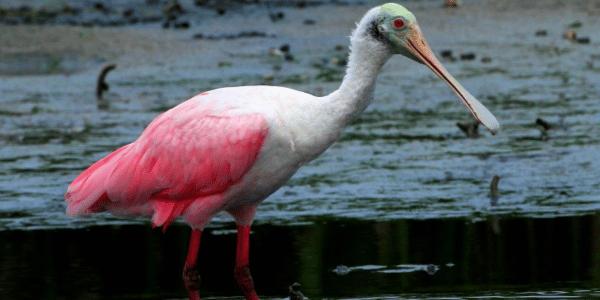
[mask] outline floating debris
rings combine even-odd
[[[278,57],[282,57],[287,61],[294,61],[294,57],[290,52],[290,48],[289,44],[284,44],[277,48],[269,48],[269,55],[272,56]]]
[[[219,61],[217,65],[219,68],[230,67],[233,65],[232,62],[226,61]]]
[[[65,4],[62,9],[62,13],[69,15],[76,15],[80,13],[81,11],[81,9],[77,8],[75,8],[67,4]]]
[[[284,56],[284,52],[280,50],[282,49],[276,48],[269,48],[268,53],[271,56],[278,57],[282,57]]]
[[[453,55],[453,54],[452,50],[442,50],[440,53],[440,54],[442,58],[447,60],[454,61],[455,59]]]
[[[228,40],[242,38],[272,38],[277,37],[272,34],[268,34],[264,32],[256,31],[243,31],[238,33],[232,34],[219,34],[211,35],[200,33],[194,35],[193,38],[197,39],[214,40]]]
[[[552,127],[548,122],[540,118],[537,118],[535,122],[536,125],[539,126],[541,135],[540,138],[543,142],[544,141],[548,140],[548,131],[553,128]]]
[[[274,76],[269,74],[262,76],[262,83],[265,84],[272,84],[274,79]]]
[[[460,5],[460,1],[458,0],[444,0],[444,7],[452,8],[456,8]]]
[[[275,12],[269,13],[269,18],[270,18],[272,22],[276,22],[281,20],[285,18],[285,13],[280,11],[279,12]]]
[[[589,37],[580,37],[576,39],[576,42],[580,44],[589,44],[591,40],[590,39]]]
[[[490,63],[492,62],[492,58],[490,57],[485,56],[487,57],[482,57],[481,60],[482,63]]]
[[[479,126],[479,122],[475,121],[467,123],[456,122],[456,126],[469,138],[475,138],[479,137],[479,134],[478,130]]]
[[[302,292],[300,290],[301,285],[297,282],[294,282],[293,284],[289,286],[289,300],[302,300],[306,299]]]
[[[547,36],[548,33],[547,30],[538,30],[535,32],[535,36],[539,37],[546,36]]]
[[[97,2],[93,4],[93,8],[96,10],[101,12],[105,14],[109,12],[108,8],[101,2]]]
[[[571,29],[566,31],[565,31],[563,35],[564,38],[570,41],[579,43],[580,44],[589,44],[591,40],[589,37],[578,37],[577,32]]]
[[[122,14],[123,16],[124,17],[129,18],[133,16],[134,14],[134,9],[130,8],[129,9],[125,9]]]
[[[187,21],[179,21],[177,20],[179,16],[185,13],[185,11],[182,7],[177,0],[170,0],[164,5],[162,9],[165,20],[162,25],[163,28],[167,28],[172,27],[176,29],[185,29],[189,28],[190,23]]]
[[[316,23],[316,21],[312,19],[305,19],[303,22],[304,25],[315,25]]]
[[[182,21],[180,22],[175,22],[173,26],[174,28],[179,29],[188,29],[190,27],[190,23],[187,21]]]
[[[460,55],[460,59],[463,60],[474,60],[476,57],[477,56],[473,53],[464,53]]]
[[[289,44],[284,44],[279,47],[279,50],[284,53],[288,53],[290,52],[290,48]]]
[[[582,27],[583,23],[580,21],[575,21],[571,23],[567,26],[570,28],[578,28]]]
[[[575,41],[577,38],[577,33],[573,30],[568,30],[564,32],[563,37],[568,40],[573,41]]]
[[[346,57],[341,57],[335,56],[330,59],[330,64],[342,67],[347,65],[347,61]]]
[[[297,8],[301,8],[301,9],[306,7],[307,6],[307,2],[302,0],[296,2],[296,6]]]
[[[108,64],[103,67],[97,79],[96,92],[96,96],[97,100],[102,100],[103,94],[104,92],[109,90],[109,86],[106,82],[105,79],[109,72],[116,68],[116,64]]]
[[[345,68],[347,64],[348,52],[348,48],[344,46],[340,45],[335,45],[333,53],[327,52],[324,57],[322,57],[312,63],[312,66],[318,70],[318,73],[315,77],[316,80],[321,80],[325,82],[331,82],[339,80],[343,78]]]
[[[549,130],[553,127],[549,123],[541,118],[537,118],[535,122],[537,126],[538,125],[542,127],[541,128],[545,131]]]
[[[185,13],[185,11],[182,6],[181,6],[177,0],[169,0],[163,7],[163,13],[167,16],[180,15],[184,13]]]

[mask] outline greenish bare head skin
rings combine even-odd
[[[425,65],[429,68],[439,77],[446,82],[476,119],[494,133],[499,129],[499,124],[495,117],[452,76],[438,60],[429,46],[422,33],[415,17],[410,11],[401,5],[393,3],[387,3],[378,7],[379,11],[371,24],[369,32],[376,40],[388,45],[392,52],[396,54],[400,54]]]
[[[381,12],[393,18],[398,17],[403,17],[408,20],[414,22],[416,22],[416,18],[415,18],[414,14],[407,9],[403,6],[399,4],[393,3],[387,3],[380,6]]]
[[[419,31],[417,34],[420,33],[416,18],[413,13],[400,4],[392,3],[387,3],[380,6],[380,12],[378,29],[386,38],[392,46],[394,52],[405,56],[418,62],[422,62],[406,49],[407,40],[410,36],[415,35],[414,31]],[[398,27],[399,22],[403,23],[403,27]]]

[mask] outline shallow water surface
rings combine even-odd
[[[600,57],[597,52],[600,33],[590,30],[600,23],[593,15],[600,12],[594,5],[570,4],[570,10],[557,11],[551,2],[528,6],[515,1],[498,2],[471,2],[457,10],[447,10],[427,2],[409,2],[434,49],[450,49],[456,58],[465,53],[476,53],[476,60],[443,61],[451,72],[495,113],[503,126],[497,137],[482,131],[480,138],[466,138],[453,123],[471,118],[447,87],[424,68],[403,58],[393,57],[382,71],[372,105],[346,131],[339,142],[318,159],[300,170],[290,182],[261,206],[257,222],[288,224],[308,222],[315,218],[338,218],[383,220],[467,217],[475,219],[490,215],[551,216],[590,214],[600,209],[597,192],[600,187],[600,150]],[[120,38],[111,46],[117,47],[134,34],[141,34],[126,57],[118,59],[119,66],[108,78],[111,88],[103,103],[96,103],[93,92],[96,70],[67,74],[4,76],[0,84],[1,95],[0,122],[0,229],[48,228],[130,223],[139,221],[100,215],[83,220],[65,217],[63,195],[69,182],[88,165],[120,146],[133,141],[156,114],[203,90],[239,84],[275,84],[323,94],[336,88],[343,73],[344,47],[349,30],[368,5],[313,5],[303,9],[285,8],[287,21],[272,23],[262,6],[244,6],[231,12],[233,20],[248,24],[244,29],[273,33],[277,37],[193,41],[191,33],[214,28],[213,35],[240,31],[225,18],[196,16],[203,25],[181,32],[165,31],[156,25],[143,25],[121,38],[116,31],[93,31],[101,39]],[[591,45],[565,41],[560,34],[575,20],[581,21],[580,35],[590,35]],[[296,58],[291,62],[268,55],[268,47],[276,47],[287,42]],[[489,183],[494,175],[500,176],[500,199],[492,205],[489,198]],[[171,41],[158,49],[161,58],[135,50],[151,48],[153,36]],[[535,125],[536,118],[545,118],[552,126],[546,133]],[[308,17],[324,23],[315,27],[295,24]],[[549,32],[544,38],[533,35],[541,28]],[[163,61],[169,51],[180,54]],[[230,220],[219,216],[216,226]],[[80,57],[89,57],[91,45]],[[442,25],[447,21],[453,25],[451,30]]]

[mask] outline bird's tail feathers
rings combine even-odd
[[[125,145],[92,165],[78,176],[69,186],[65,196],[67,204],[67,214],[71,216],[87,214],[104,210],[104,204],[110,200],[106,192],[105,183],[106,179],[110,177],[110,175],[121,157],[123,156],[124,152],[130,145]]]

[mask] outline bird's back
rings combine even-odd
[[[154,214],[153,221],[156,226],[167,224],[183,212],[191,202],[207,197],[221,194],[229,187],[239,181],[251,167],[256,159],[268,132],[268,125],[262,114],[250,112],[244,113],[239,106],[228,109],[216,98],[210,99],[212,91],[208,91],[193,98],[160,115],[152,121],[136,141],[122,147],[95,163],[77,177],[69,187],[65,197],[68,205],[67,214],[78,215],[108,210],[118,214]]]

